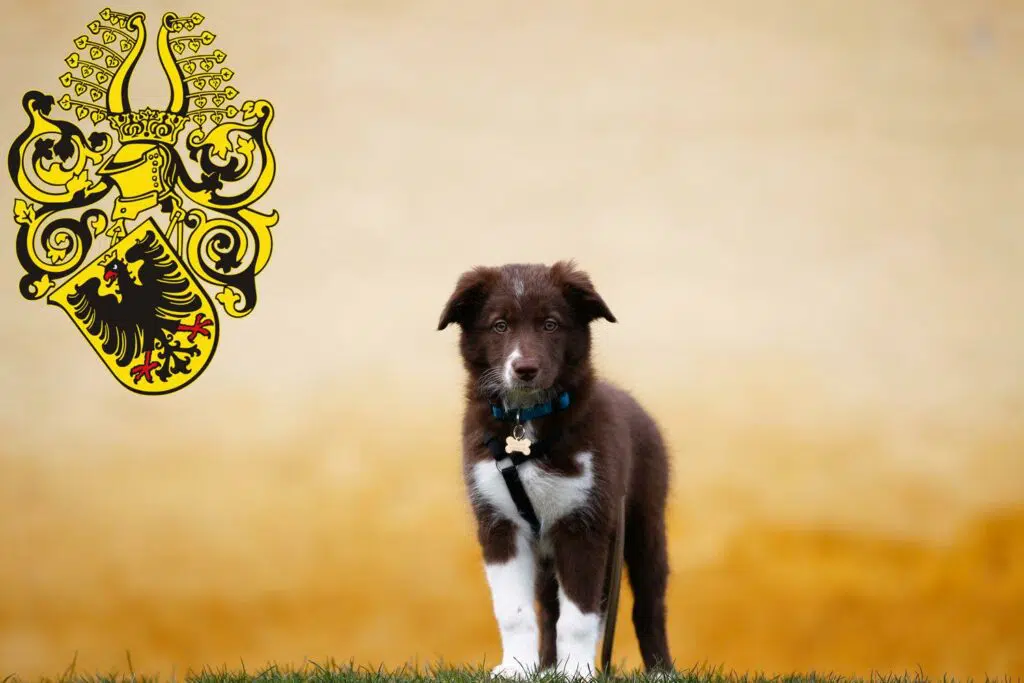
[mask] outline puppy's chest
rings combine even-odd
[[[558,520],[588,504],[594,487],[593,454],[587,450],[574,454],[573,459],[579,467],[579,474],[572,475],[553,471],[544,468],[534,461],[528,460],[517,468],[520,479],[544,531]],[[470,493],[477,500],[488,504],[504,517],[528,529],[528,525],[519,514],[504,478],[497,468],[493,458],[473,465]]]

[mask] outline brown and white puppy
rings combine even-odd
[[[552,266],[519,264],[477,268],[462,274],[439,319],[439,331],[454,323],[460,326],[460,351],[467,374],[463,431],[464,470],[504,655],[494,674],[516,676],[553,666],[570,676],[592,676],[608,588],[604,575],[620,502],[625,504],[624,558],[634,596],[633,621],[646,670],[669,670],[672,666],[666,635],[665,597],[668,568],[664,518],[669,470],[665,447],[656,423],[627,392],[596,378],[591,363],[591,322],[599,318],[615,323],[615,318],[586,275],[571,262],[558,262]],[[518,511],[492,454],[484,445],[486,433],[504,443],[513,425],[492,415],[492,404],[509,411],[542,404],[565,392],[571,397],[568,407],[525,423],[526,435],[532,442],[556,437],[541,458],[530,458],[517,469],[541,525],[538,538]]]

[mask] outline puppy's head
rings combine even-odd
[[[461,327],[460,348],[464,363],[481,395],[498,398],[508,405],[529,405],[562,388],[569,388],[588,369],[590,346],[590,323],[599,317],[615,323],[615,318],[585,273],[577,269],[574,263],[562,261],[551,266],[515,264],[498,267],[478,267],[461,275],[441,315],[437,329],[442,330],[454,322]]]

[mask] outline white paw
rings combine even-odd
[[[523,665],[516,661],[504,662],[495,667],[491,671],[492,677],[516,679],[524,679],[530,676],[533,672],[531,668]]]
[[[592,663],[575,657],[570,656],[560,662],[556,669],[557,673],[562,675],[569,679],[578,680],[588,680],[596,676],[596,671]]]

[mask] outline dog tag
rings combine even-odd
[[[519,452],[526,456],[530,455],[531,442],[527,439],[518,439],[512,436],[506,437],[506,443],[505,452],[511,454],[515,452]]]
[[[526,456],[530,456],[531,441],[525,437],[525,429],[522,425],[517,423],[512,430],[512,435],[506,438],[506,445],[505,449],[506,453],[511,454],[515,452],[519,452]]]

